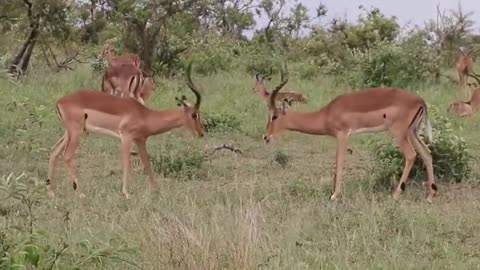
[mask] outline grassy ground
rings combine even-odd
[[[162,156],[189,158],[191,152],[200,153],[216,144],[235,142],[245,153],[237,156],[230,152],[217,152],[204,161],[192,164],[186,169],[193,170],[193,177],[156,174],[161,190],[155,194],[148,193],[145,176],[140,171],[132,175],[131,200],[124,200],[120,193],[121,175],[118,141],[113,138],[90,136],[84,138],[77,153],[80,189],[88,196],[83,200],[74,194],[62,162],[57,163],[57,200],[41,197],[33,209],[35,230],[43,232],[50,245],[72,244],[53,269],[178,269],[476,269],[480,263],[480,239],[476,236],[480,228],[480,216],[476,214],[480,206],[480,194],[474,179],[458,185],[440,185],[439,194],[432,205],[426,204],[424,189],[412,181],[399,202],[394,202],[388,192],[375,192],[372,188],[374,166],[366,143],[372,138],[380,138],[386,135],[363,135],[353,138],[350,143],[353,153],[347,157],[342,198],[337,202],[328,201],[335,154],[335,142],[332,138],[311,136],[295,133],[285,133],[268,145],[263,144],[262,137],[267,119],[266,110],[260,100],[250,92],[254,82],[250,76],[221,74],[210,77],[192,77],[201,88],[204,98],[201,110],[207,114],[230,114],[240,121],[240,129],[230,132],[212,132],[204,139],[193,138],[189,133],[179,130],[151,138],[148,143],[149,153],[156,158]],[[66,72],[60,75],[34,75],[18,86],[6,81],[0,81],[2,116],[0,127],[0,169],[2,174],[26,172],[34,184],[43,185],[47,174],[48,150],[63,133],[54,106],[55,99],[78,88],[96,88],[100,85],[99,76],[84,68],[72,73]],[[333,86],[328,80],[301,81],[292,74],[289,86],[307,94],[311,103],[296,107],[303,110],[316,109],[347,89]],[[193,100],[183,81],[159,81],[156,93],[148,103],[151,108],[175,107],[174,96],[183,93]],[[446,104],[463,96],[446,83],[412,89],[446,114]],[[478,153],[478,117],[460,119],[452,117],[453,125],[471,146],[473,154]],[[0,216],[0,223],[3,228],[28,222],[24,207],[9,209],[5,201]],[[280,151],[289,157],[288,162],[284,167],[272,158]],[[115,252],[125,247],[130,250],[117,256]],[[83,240],[84,246],[72,245]],[[91,262],[90,257],[101,258]]]

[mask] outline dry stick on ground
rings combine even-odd
[[[218,145],[214,147],[213,148],[213,149],[209,154],[205,153],[206,158],[207,157],[210,156],[216,152],[224,149],[229,150],[233,152],[238,155],[239,154],[243,154],[243,152],[240,148],[236,147],[232,144],[220,144],[222,145]]]

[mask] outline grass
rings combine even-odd
[[[473,178],[461,184],[440,185],[439,195],[431,206],[425,202],[425,190],[411,181],[399,202],[394,202],[388,193],[374,191],[369,170],[372,166],[367,146],[368,139],[386,135],[362,135],[351,139],[352,154],[347,156],[343,187],[343,197],[337,202],[328,201],[335,154],[335,139],[287,132],[278,137],[269,145],[263,144],[262,138],[267,118],[265,106],[250,92],[254,79],[244,74],[220,74],[207,77],[194,76],[193,80],[200,86],[204,97],[201,110],[207,114],[231,114],[240,122],[239,128],[228,132],[213,132],[203,139],[193,139],[190,133],[180,130],[150,138],[147,145],[151,156],[185,154],[187,148],[203,150],[216,144],[235,143],[245,152],[238,156],[230,152],[216,152],[196,167],[201,172],[195,177],[170,177],[157,174],[160,190],[155,195],[148,192],[146,178],[142,173],[132,173],[131,200],[125,200],[121,195],[121,170],[118,141],[112,137],[85,136],[77,152],[79,187],[88,197],[83,199],[75,195],[62,162],[58,162],[57,185],[58,198],[53,201],[42,195],[33,207],[35,229],[43,233],[49,244],[70,243],[68,250],[70,257],[60,258],[53,269],[351,269],[475,269],[480,263],[480,239],[476,236],[480,228],[480,216],[475,214],[480,206],[480,192]],[[0,124],[0,169],[2,175],[25,172],[41,188],[46,178],[49,149],[63,133],[54,106],[55,99],[78,88],[99,88],[99,77],[83,66],[74,72],[65,72],[58,75],[32,74],[23,84],[15,85],[6,80],[0,82],[2,117]],[[295,106],[300,110],[317,109],[348,88],[334,87],[325,77],[306,82],[292,76],[289,85],[311,97],[308,104]],[[163,108],[175,106],[174,96],[184,93],[190,100],[194,98],[182,81],[164,81],[157,82],[157,91],[148,103],[148,107]],[[427,85],[413,89],[430,103],[445,109],[451,101],[462,97],[447,82],[436,85]],[[478,116],[468,119],[451,118],[458,134],[465,137],[476,156],[480,146],[477,140],[479,125]],[[28,220],[25,208],[2,202],[0,220],[2,231],[15,225],[24,225]],[[114,249],[120,246],[128,248],[129,252],[114,256],[86,255],[85,249],[98,250]],[[82,241],[90,243],[88,247],[70,245]],[[278,163],[278,152],[289,162]],[[87,264],[87,258],[103,258]],[[475,175],[480,172],[475,166]]]

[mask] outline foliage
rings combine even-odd
[[[175,147],[171,144],[166,144],[162,149],[155,157],[152,157],[152,165],[155,172],[164,176],[165,177],[174,177],[180,179],[185,179],[190,180],[198,176],[204,164],[205,156],[200,150],[189,147],[186,149],[179,151],[175,150],[179,147]]]
[[[473,157],[469,150],[469,146],[462,137],[457,136],[451,126],[450,120],[446,117],[439,114],[438,110],[434,105],[429,105],[429,115],[432,126],[433,141],[427,145],[432,154],[435,178],[447,182],[460,182],[470,177],[472,172],[472,165]],[[404,156],[398,147],[393,143],[382,143],[380,140],[373,142],[373,150],[372,154],[376,164],[372,173],[378,177],[379,185],[384,186],[389,184],[392,178],[399,179],[402,173],[405,162]],[[421,178],[425,179],[426,173],[423,162],[418,155],[410,173],[410,178],[415,179]]]
[[[339,82],[357,87],[371,87],[386,86],[407,87],[414,83],[423,82],[427,79],[434,77],[438,70],[433,53],[427,44],[422,40],[420,36],[415,36],[399,44],[384,41],[372,44],[370,48],[363,51],[356,49],[351,50],[351,56],[342,62],[329,62],[324,69],[328,74],[334,74]]]
[[[240,128],[241,121],[233,114],[225,114],[227,113],[220,114],[216,113],[212,113],[210,114],[205,114],[205,121],[204,126],[208,131],[209,132],[227,132],[238,131]]]
[[[135,263],[126,258],[132,251],[125,242],[112,239],[107,247],[102,247],[97,243],[85,240],[72,243],[66,239],[59,244],[52,243],[47,234],[37,228],[36,223],[35,209],[44,199],[44,187],[24,173],[17,176],[13,173],[1,176],[0,185],[0,209],[6,221],[0,231],[0,269],[52,269],[56,266],[61,268],[66,267],[70,269],[80,269],[91,264],[100,267],[107,267],[109,260],[118,261],[134,266],[140,267]],[[65,222],[69,222],[68,213]]]

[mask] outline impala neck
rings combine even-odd
[[[259,85],[258,89],[257,87],[259,94],[260,95],[263,97],[268,97],[269,95],[269,94],[266,89],[264,85]]]
[[[330,131],[327,127],[327,113],[324,109],[319,111],[311,112],[306,112],[290,111],[284,116],[285,126],[286,130],[295,131],[308,134],[317,135],[330,135]]]
[[[147,129],[152,135],[154,135],[169,131],[170,130],[181,127],[183,124],[183,117],[184,113],[183,108],[176,108],[172,109],[162,110],[160,111],[150,110],[150,112],[145,118]]]

